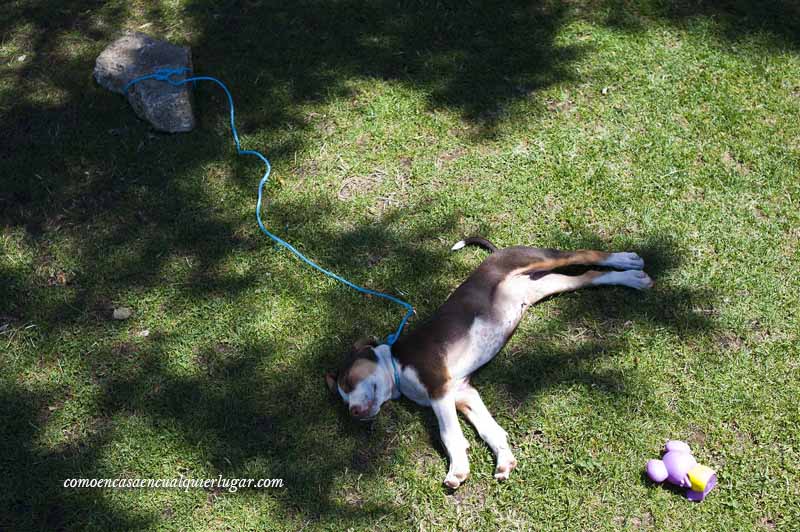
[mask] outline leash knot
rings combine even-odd
[[[155,78],[159,80],[166,81],[172,84],[180,84],[173,81],[171,77],[175,75],[179,75],[185,72],[190,72],[190,69],[186,67],[182,67],[180,68],[166,68],[157,70],[154,74]]]
[[[126,84],[123,89],[123,93],[127,95],[129,88],[133,85],[142,81],[150,79],[167,82],[175,87],[185,83],[185,80],[173,80],[172,76],[183,74],[185,72],[191,72],[191,69],[184,67],[179,68],[165,68],[159,69],[150,74],[133,79]]]

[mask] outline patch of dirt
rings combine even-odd
[[[374,207],[369,209],[372,214],[377,214],[385,211],[389,208],[395,206],[401,205],[402,202],[398,199],[398,193],[391,193],[380,197],[376,202]]]
[[[727,168],[736,170],[739,174],[744,175],[748,175],[750,172],[750,168],[742,162],[733,156],[730,152],[726,150],[721,157],[721,161]]]
[[[486,495],[487,483],[483,482],[468,481],[465,484],[446,497],[450,503],[462,509],[467,508],[473,508],[478,509],[483,508],[486,501]]]
[[[88,302],[87,307],[91,316],[98,321],[103,321],[112,319],[114,306],[111,299],[103,296],[97,296]]]
[[[513,147],[511,151],[512,155],[521,156],[527,156],[530,152],[530,148],[529,144],[526,140],[522,140],[522,141],[518,143]]]
[[[84,449],[87,441],[109,429],[112,423],[107,417],[93,417],[84,420],[78,424],[67,425],[61,430],[65,440],[57,445],[55,451],[68,456],[77,455]]]
[[[294,171],[294,173],[297,177],[301,179],[305,179],[317,175],[319,170],[319,166],[317,161],[311,161],[297,167]]]
[[[770,217],[760,206],[754,204],[751,208],[753,212],[754,217],[762,221],[769,221]]]
[[[749,446],[753,444],[753,440],[752,436],[748,433],[742,430],[741,428],[735,420],[734,420],[727,423],[728,426],[738,444],[743,447]]]
[[[67,398],[62,398],[55,401],[51,404],[44,408],[42,408],[37,416],[37,420],[39,424],[43,424],[47,422],[53,414],[55,412],[63,408],[63,407],[66,402]]]
[[[462,125],[462,126],[448,130],[448,135],[459,138],[472,138],[480,133],[480,127],[473,125]]]
[[[772,342],[791,339],[791,337],[780,331],[772,330],[759,322],[758,320],[752,320],[749,325],[753,333],[753,337],[760,343],[767,342]]]
[[[206,349],[198,352],[195,356],[195,362],[207,375],[211,376],[220,372],[224,367],[224,359],[228,358],[234,351],[233,347],[229,344],[225,343],[217,343],[210,350]]]
[[[636,529],[643,528],[650,528],[654,525],[655,521],[652,513],[648,512],[638,517],[634,516],[629,519],[628,522],[631,527]]]
[[[392,439],[387,441],[376,441],[363,445],[359,445],[354,451],[351,458],[351,465],[352,469],[360,473],[364,473],[375,470],[385,459],[393,453],[396,447],[396,439]],[[374,431],[374,426],[369,429]]]
[[[460,147],[440,153],[437,158],[436,164],[437,168],[441,168],[445,163],[449,163],[462,157],[466,152],[465,148]]]
[[[249,225],[243,224],[235,228],[230,238],[231,245],[240,250],[249,251],[260,248],[263,242],[259,239],[253,238],[253,233],[252,229]]]
[[[62,229],[66,216],[62,214],[59,214],[53,217],[49,217],[45,220],[43,225],[44,229],[50,232],[56,232]]]
[[[209,489],[206,501],[207,506],[213,507],[224,492],[224,488],[215,485],[215,486]]]
[[[353,176],[344,179],[338,192],[338,198],[343,201],[348,200],[359,195],[373,191],[383,182],[386,177],[386,173],[383,169],[378,169],[366,176]]]
[[[761,517],[758,521],[759,527],[760,525],[763,529],[770,530],[775,530],[777,527],[775,520],[767,517]]]
[[[321,133],[325,137],[330,137],[336,132],[337,128],[335,123],[331,120],[323,120],[316,124],[315,125],[315,129]]]
[[[136,345],[132,343],[128,342],[122,342],[117,344],[113,347],[111,351],[116,357],[133,358],[136,354],[138,350]]]
[[[213,348],[214,352],[218,354],[228,354],[232,352],[233,348],[230,344],[226,343],[217,343]]]
[[[687,438],[687,442],[694,452],[696,448],[704,447],[707,437],[706,433],[698,427],[692,427],[692,432]]]
[[[223,182],[231,177],[234,172],[233,168],[230,164],[222,162],[216,162],[206,166],[206,175],[208,180],[217,180]],[[138,216],[144,217],[142,212]]]
[[[417,452],[414,452],[413,461],[416,465],[418,470],[424,473],[434,471],[442,462],[443,458],[430,448],[424,448],[420,447]],[[447,463],[444,463],[446,468]]]
[[[573,110],[576,106],[574,101],[568,98],[562,101],[558,101],[551,99],[547,99],[546,103],[548,110],[552,112],[556,112],[567,113]]]
[[[315,112],[311,111],[311,112],[306,113],[303,118],[303,122],[307,124],[309,124],[313,122],[318,118],[322,116],[320,113]]]
[[[732,332],[725,332],[717,335],[716,340],[717,344],[724,350],[729,351],[740,351],[744,345],[744,339],[738,335]]]
[[[364,506],[365,500],[361,493],[354,490],[348,490],[344,496],[344,501],[347,506],[354,508],[361,508]]]
[[[369,253],[367,259],[367,265],[370,269],[374,267],[381,262],[384,258],[382,255],[380,255],[373,253]]]
[[[353,453],[351,461],[351,465],[354,470],[363,472],[369,470],[372,459],[373,452],[369,449],[364,448],[360,448]]]
[[[690,185],[687,189],[683,196],[683,200],[687,202],[703,202],[705,199],[705,191],[701,188]]]
[[[654,516],[649,511],[639,516],[632,516],[630,517],[616,516],[613,520],[614,525],[621,528],[627,527],[631,529],[642,529],[651,528],[654,526],[655,522]]]
[[[543,431],[538,429],[534,429],[529,431],[524,438],[524,441],[533,443],[536,446],[544,448],[551,448],[551,444],[550,439]]]

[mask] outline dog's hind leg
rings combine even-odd
[[[595,263],[599,266],[604,266],[621,270],[642,270],[644,267],[644,260],[637,254],[633,252],[615,252],[609,254],[605,259]]]
[[[507,433],[496,422],[486,407],[476,389],[467,384],[458,393],[456,397],[456,406],[476,429],[481,437],[492,450],[497,459],[494,477],[498,480],[507,480],[511,472],[516,466],[517,462],[511,451],[507,441]]]
[[[588,249],[581,249],[574,251],[544,250],[535,250],[536,256],[544,256],[532,265],[535,269],[548,270],[578,265],[587,265],[603,266],[620,270],[639,270],[644,269],[644,259],[635,253],[627,251],[615,253],[610,253]]]
[[[525,304],[532,305],[546,297],[560,293],[575,290],[589,286],[608,285],[621,285],[641,290],[651,288],[653,283],[649,276],[643,271],[633,269],[625,271],[598,271],[590,270],[581,275],[573,276],[547,272],[541,272],[528,284]]]

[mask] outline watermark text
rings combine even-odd
[[[151,489],[182,489],[186,492],[190,489],[204,489],[208,490],[221,489],[234,493],[241,489],[254,488],[252,489],[280,488],[284,487],[284,479],[224,478],[220,475],[216,478],[197,479],[185,477],[164,479],[140,478],[71,478],[64,480],[63,488],[71,488]]]

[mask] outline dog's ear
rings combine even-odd
[[[336,382],[337,378],[336,374],[335,374],[331,372],[326,372],[325,375],[325,380],[328,387],[331,392],[335,392],[336,390]]]

